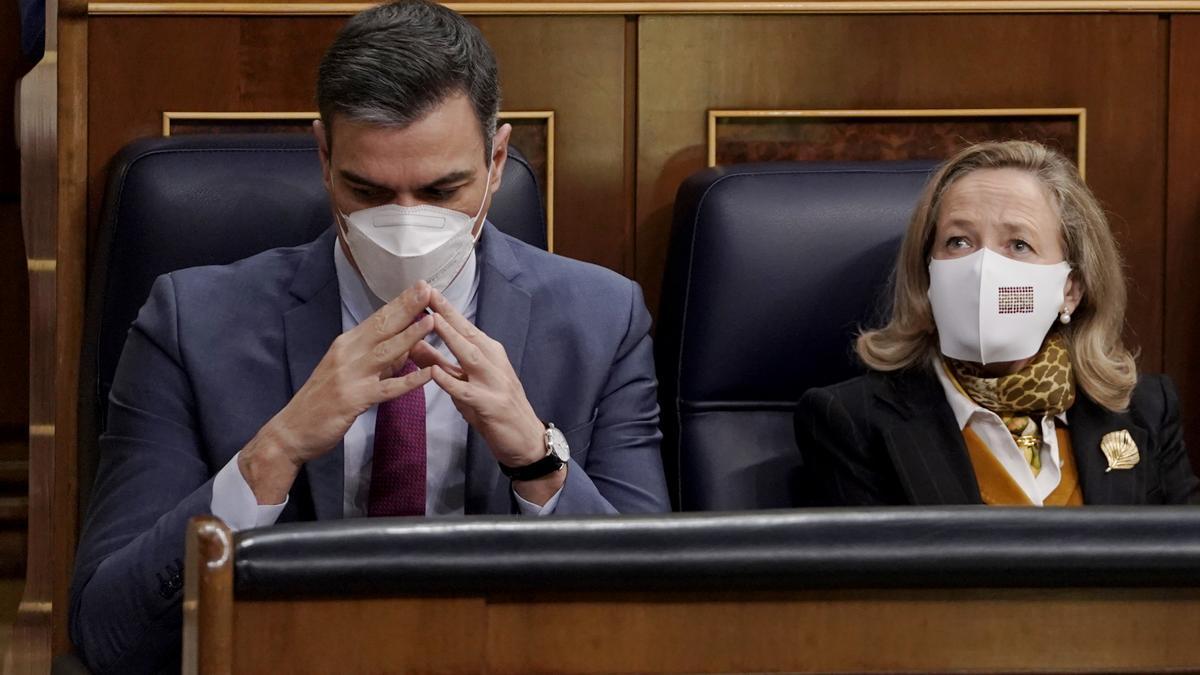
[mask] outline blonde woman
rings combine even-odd
[[[1127,292],[1120,258],[1104,213],[1072,164],[1057,152],[1035,143],[1013,141],[968,147],[942,166],[930,180],[912,218],[896,264],[891,316],[883,327],[861,333],[855,347],[869,374],[833,386],[809,390],[800,400],[795,421],[796,437],[818,499],[827,504],[850,505],[966,504],[1064,506],[1088,504],[1148,504],[1197,502],[1200,483],[1190,467],[1182,438],[1176,390],[1166,376],[1138,375],[1133,356],[1121,340]]]

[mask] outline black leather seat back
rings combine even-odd
[[[804,503],[799,478],[801,458],[794,441],[792,418],[795,402],[806,389],[847,379],[859,372],[851,341],[858,327],[879,320],[881,300],[905,226],[933,164],[928,162],[778,163],[741,165],[705,170],[689,178],[678,192],[656,341],[664,430],[664,460],[676,505],[685,510],[726,510],[785,507]]]
[[[129,326],[147,297],[153,281],[163,273],[194,266],[229,263],[275,247],[299,245],[311,241],[332,225],[332,216],[322,178],[316,143],[311,134],[247,134],[239,135],[193,135],[140,139],[125,147],[111,162],[105,202],[91,265],[80,391],[80,506],[86,505],[94,471],[96,439],[104,427],[108,392]],[[547,241],[546,220],[534,171],[521,154],[511,147],[502,186],[493,200],[488,219],[503,231],[544,250]]]

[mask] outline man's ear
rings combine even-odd
[[[318,119],[313,121],[312,130],[318,144],[319,155],[322,167],[322,180],[327,190],[332,198],[332,186],[330,162],[330,150],[326,128],[322,120]]]
[[[498,128],[493,138],[492,159],[493,165],[491,183],[489,190],[493,194],[498,190],[501,184],[508,154],[508,145],[511,137],[512,129],[511,124],[504,124]]]

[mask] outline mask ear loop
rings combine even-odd
[[[485,180],[485,189],[481,203],[477,212],[473,219],[473,227],[478,226],[477,230],[472,236],[472,251],[481,237],[483,228],[480,219],[483,213],[488,200],[490,188],[490,179],[494,166],[494,161],[489,164],[487,176]],[[465,268],[467,262],[471,257],[468,255],[446,285],[447,288],[455,282]]]
[[[482,230],[480,219],[484,212],[484,209],[488,201],[490,189],[490,180],[495,164],[493,160],[489,165],[487,176],[485,180],[485,188],[481,202],[476,214],[472,220],[473,227],[479,224],[478,232],[473,235],[473,243],[477,243]]]

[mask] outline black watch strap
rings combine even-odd
[[[534,480],[545,476],[559,469],[564,463],[559,457],[552,453],[531,464],[515,468],[499,463],[500,471],[511,480],[524,481]]]

